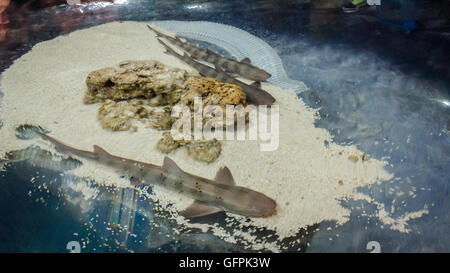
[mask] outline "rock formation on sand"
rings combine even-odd
[[[220,154],[221,150],[221,145],[219,141],[215,139],[211,140],[200,140],[202,141],[194,140],[175,140],[172,136],[170,132],[163,132],[163,138],[160,139],[157,144],[157,148],[164,153],[169,153],[179,147],[184,146],[187,148],[188,153],[192,158],[209,163],[213,162]]]
[[[123,61],[116,67],[108,67],[93,71],[86,78],[87,90],[84,100],[85,104],[100,102],[109,99],[116,101],[137,98],[142,98],[151,99],[152,105],[162,105],[173,104],[179,100],[186,81],[197,78],[197,74],[177,68],[170,68],[157,61],[151,60],[146,61]]]
[[[231,84],[223,83],[211,78],[201,78],[197,74],[176,68],[170,68],[156,61],[151,60],[147,61],[123,61],[116,67],[108,67],[93,71],[86,78],[87,90],[83,102],[87,104],[102,102],[98,114],[98,118],[102,124],[103,128],[115,131],[137,130],[137,122],[142,122],[148,127],[160,130],[170,130],[176,119],[170,115],[174,105],[184,105],[189,107],[192,112],[194,108],[194,97],[202,97],[202,106],[217,105],[223,110],[225,121],[225,105],[246,105],[246,99],[241,87]],[[169,132],[163,132],[163,138],[158,141],[157,148],[164,153],[169,153],[179,147],[185,146],[189,155],[195,159],[209,163],[213,161],[220,155],[221,145],[218,140],[203,140],[177,141],[173,139]],[[211,119],[206,117],[203,121],[203,126]]]

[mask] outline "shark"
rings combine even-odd
[[[253,80],[258,82],[263,81],[271,77],[271,74],[270,74],[264,70],[252,65],[249,58],[245,58],[240,61],[236,61],[222,56],[208,49],[204,50],[200,48],[190,44],[186,42],[181,41],[178,37],[172,37],[168,35],[164,34],[148,25],[146,26],[155,33],[157,37],[161,37],[182,49],[188,53],[195,59],[199,59],[213,64],[217,64],[228,73],[237,74],[247,79]]]
[[[196,61],[185,53],[182,55],[178,54],[175,50],[158,38],[159,43],[165,48],[167,53],[179,59],[192,67],[198,71],[201,76],[205,77],[214,78],[219,81],[223,82],[237,85],[241,87],[246,96],[248,102],[258,105],[271,105],[275,102],[275,98],[267,92],[260,88],[256,85],[249,85],[232,77],[225,72],[216,62],[215,69],[203,64]]]
[[[277,205],[276,201],[262,193],[250,189],[245,187],[237,186],[230,171],[227,167],[220,168],[213,180],[191,174],[184,171],[172,160],[168,156],[164,157],[163,165],[161,166],[134,160],[110,154],[102,148],[96,145],[93,146],[93,152],[75,148],[65,144],[47,134],[39,133],[42,138],[55,146],[56,150],[64,154],[80,157],[96,161],[115,170],[120,174],[130,178],[130,182],[135,186],[140,185],[159,185],[189,197],[195,200],[192,204],[179,214],[185,217],[193,218],[207,215],[223,211],[226,211],[244,216],[253,217],[267,217],[275,214]]]

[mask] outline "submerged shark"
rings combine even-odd
[[[39,133],[43,139],[51,142],[59,152],[69,155],[77,156],[94,160],[105,165],[113,168],[121,174],[129,176],[132,184],[137,185],[143,184],[150,185],[159,185],[190,197],[196,201],[179,214],[189,218],[198,217],[222,211],[227,211],[245,216],[254,217],[266,217],[272,215],[276,212],[276,202],[272,199],[263,194],[244,187],[236,186],[230,170],[226,167],[219,169],[214,180],[210,180],[205,178],[190,174],[179,168],[176,163],[169,158],[165,156],[163,165],[159,166],[129,159],[113,155],[95,144],[93,152],[77,149],[69,146],[45,134]]]
[[[246,96],[248,102],[258,105],[271,105],[275,102],[275,98],[271,95],[265,91],[258,87],[254,85],[249,85],[242,82],[234,78],[229,75],[216,63],[214,69],[206,65],[200,63],[196,61],[190,57],[185,53],[181,55],[175,52],[171,47],[166,44],[160,39],[158,37],[158,41],[165,47],[167,53],[177,58],[196,69],[203,77],[207,77],[214,78],[219,81],[223,82],[237,85],[241,87]]]
[[[222,56],[208,49],[207,50],[203,50],[198,47],[192,45],[182,41],[177,37],[173,37],[166,35],[147,25],[148,28],[155,33],[158,37],[162,37],[171,43],[181,48],[185,51],[190,54],[191,57],[205,61],[213,64],[217,64],[224,70],[229,73],[236,74],[248,79],[258,81],[263,81],[271,77],[269,73],[264,70],[252,65],[249,59],[245,58],[239,62]]]

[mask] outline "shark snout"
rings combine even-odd
[[[259,69],[256,71],[255,71],[252,73],[249,72],[247,77],[252,80],[259,81],[264,81],[271,77],[271,74],[263,70]]]
[[[268,198],[269,200],[265,202],[263,207],[261,211],[262,217],[267,217],[272,215],[276,213],[277,203],[273,200],[269,198]]]
[[[272,215],[276,213],[277,204],[274,200],[268,197],[263,194],[258,194],[250,203],[250,208],[249,206],[250,211],[249,216],[258,217],[267,217]]]
[[[261,81],[262,81],[266,80],[271,77],[271,74],[263,70],[262,69],[260,73]]]

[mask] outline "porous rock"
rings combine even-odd
[[[170,68],[155,60],[149,60],[145,61],[124,61],[115,67],[108,67],[93,71],[88,75],[86,81],[87,87],[87,91],[84,98],[84,103],[89,104],[103,101],[109,99],[116,101],[137,98],[141,98],[152,99],[152,105],[162,105],[173,104],[179,101],[186,81],[196,78],[197,74],[178,68]]]

